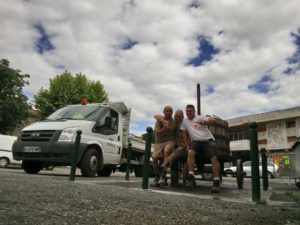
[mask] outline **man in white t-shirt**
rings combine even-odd
[[[184,142],[187,147],[188,151],[188,170],[189,168],[188,181],[185,187],[195,187],[196,185],[194,176],[195,156],[197,155],[203,159],[210,158],[212,166],[213,174],[213,185],[212,192],[219,193],[220,189],[220,164],[218,159],[216,155],[216,146],[214,137],[208,128],[208,125],[216,124],[216,119],[212,117],[199,116],[195,114],[195,107],[192,105],[186,105],[186,115],[188,117],[184,119],[182,123],[181,128],[184,132]]]

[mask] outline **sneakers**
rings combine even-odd
[[[159,176],[155,176],[153,183],[150,184],[151,187],[160,187],[160,182],[159,184],[160,177]]]
[[[211,192],[214,193],[219,193],[220,191],[220,180],[213,180],[213,186]]]
[[[196,183],[194,175],[189,174],[188,177],[188,181],[185,186],[185,187],[189,188],[193,188],[196,187]]]
[[[162,178],[159,184],[161,185],[159,186],[168,186],[167,178],[166,177],[162,177]]]
[[[157,187],[164,186],[168,186],[167,178],[166,177],[162,177],[160,181],[160,177],[158,176],[157,175],[154,179],[153,183],[150,184],[150,187]]]
[[[166,178],[166,173],[167,172],[163,171],[161,173],[161,178],[160,185],[163,186],[168,186],[167,177]]]

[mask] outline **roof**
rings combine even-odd
[[[274,111],[262,113],[260,113],[252,115],[244,116],[226,120],[228,123],[230,128],[231,127],[249,123],[250,122],[254,122],[258,123],[263,122],[267,122],[279,120],[285,120],[291,118],[295,118],[299,117],[300,119],[300,106],[298,107],[292,108]]]
[[[104,103],[104,105],[107,105],[111,107],[111,108],[116,110],[117,111],[123,113],[121,114],[126,114],[130,111],[129,110],[125,104],[123,103],[125,102],[107,102],[109,103]]]

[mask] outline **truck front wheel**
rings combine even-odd
[[[25,172],[31,174],[37,174],[41,169],[42,171],[43,167],[42,163],[38,162],[30,161],[24,161],[23,159],[22,163],[22,167]]]
[[[81,161],[80,166],[82,176],[87,177],[93,177],[97,173],[99,166],[99,155],[96,149],[91,148],[86,151]]]

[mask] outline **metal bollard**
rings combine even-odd
[[[148,189],[149,177],[150,158],[151,151],[151,147],[152,137],[153,129],[150,127],[149,126],[146,130],[147,132],[146,141],[145,150],[143,166],[143,174],[142,189]]]
[[[251,149],[250,153],[251,161],[251,169],[252,193],[252,200],[255,201],[260,201],[261,198],[260,193],[260,186],[259,167],[258,147],[258,140],[256,128],[257,128],[257,124],[254,122],[250,122],[249,125],[250,145],[250,149]]]
[[[75,179],[76,167],[78,155],[80,142],[82,132],[81,130],[77,130],[77,132],[75,133],[77,133],[75,141],[74,150],[72,154],[71,169],[69,179],[70,181],[74,181]]]
[[[266,150],[267,149],[263,148],[261,150],[262,167],[262,172],[263,186],[263,190],[268,190],[269,183],[268,182],[268,176],[267,159]]]
[[[126,173],[125,180],[129,180],[130,165],[131,155],[131,149],[132,143],[130,143],[128,144],[127,153],[127,157],[126,155],[127,159],[126,168]]]

